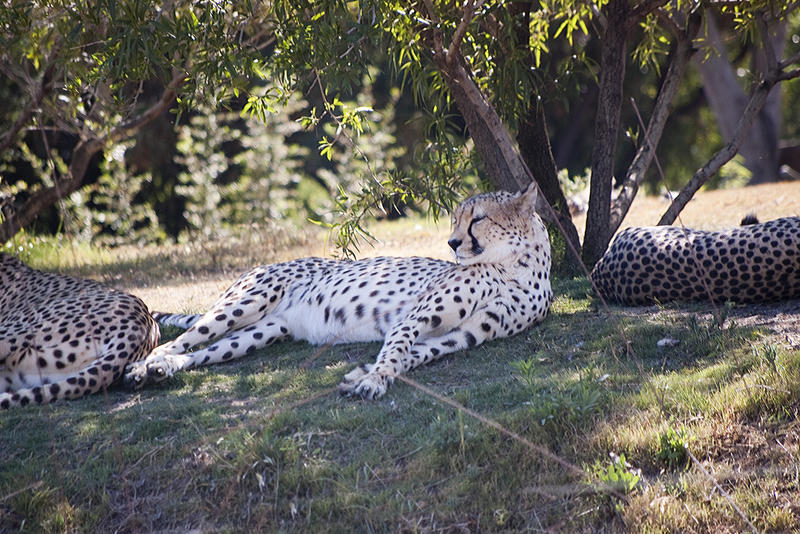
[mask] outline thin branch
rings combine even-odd
[[[443,38],[441,30],[441,21],[437,15],[431,0],[424,0],[424,3],[428,12],[428,17],[433,23],[432,27],[434,46],[433,54],[434,58],[443,58],[445,53],[444,49]]]
[[[372,178],[379,187],[383,190],[383,186],[373,170],[370,160],[348,133],[346,128],[342,123],[340,119],[333,111],[333,106],[329,103],[318,72],[315,67],[313,71],[321,96],[327,112],[336,123],[340,131],[348,142],[350,146],[356,150],[361,158],[365,161],[368,170]]]
[[[655,12],[660,24],[664,26],[673,36],[677,38],[681,38],[684,32],[683,28],[681,28],[665,10],[659,7]]]
[[[462,19],[456,29],[451,41],[448,51],[446,59],[448,62],[452,62],[451,57],[455,57],[456,51],[460,46],[463,39],[466,34],[469,24],[471,23],[475,13],[483,4],[484,0],[478,0],[477,3],[473,1],[466,1],[464,7],[464,13]]]
[[[695,51],[692,42],[700,26],[701,16],[692,15],[687,22],[686,29],[677,33],[677,43],[671,56],[669,65],[656,99],[647,129],[643,132],[644,142],[640,145],[623,182],[622,190],[612,205],[609,226],[612,234],[619,228],[633,201],[653,159],[671,110],[672,105],[682,82],[688,64]]]
[[[778,68],[782,70],[791,65],[800,62],[800,51],[792,56],[783,60],[778,63]]]
[[[131,130],[135,130],[145,125],[171,106],[177,95],[177,91],[185,82],[187,78],[187,74],[182,71],[174,74],[172,79],[163,92],[160,99],[143,113],[131,119],[120,124],[111,130],[105,139],[115,142],[119,141],[126,137]]]
[[[795,70],[780,73],[776,78],[776,81],[783,81],[792,79],[800,77],[800,69],[793,69]]]
[[[41,105],[45,95],[49,93],[52,87],[50,82],[55,68],[55,62],[51,61],[44,73],[41,81],[33,97],[17,119],[11,129],[5,133],[0,141],[0,153],[4,152],[15,141],[16,137],[22,128],[29,122],[37,108]]]
[[[701,186],[725,164],[733,158],[737,153],[745,135],[766,102],[768,94],[779,78],[773,73],[768,73],[767,79],[756,86],[744,112],[738,122],[731,140],[723,147],[702,167],[694,175],[673,201],[659,221],[657,225],[670,225]]]
[[[630,22],[636,22],[650,13],[668,3],[670,0],[646,0],[646,1],[638,5],[632,10],[630,16],[626,19]]]
[[[753,532],[758,533],[759,531],[736,504],[732,497],[721,487],[711,475],[702,465],[699,461],[685,445],[684,449],[694,464],[711,482],[737,514],[743,519]]]

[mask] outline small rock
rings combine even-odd
[[[680,340],[668,337],[666,337],[661,339],[657,342],[657,346],[660,347],[677,346],[680,342]]]

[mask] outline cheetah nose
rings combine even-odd
[[[448,241],[448,245],[454,250],[455,252],[462,243],[462,239],[453,238]]]

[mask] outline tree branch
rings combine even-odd
[[[448,49],[447,57],[447,61],[451,61],[449,57],[455,57],[456,50],[460,48],[461,43],[465,35],[476,10],[480,8],[483,4],[484,0],[478,0],[477,3],[472,0],[468,0],[464,6],[464,13],[462,19],[456,29],[452,38],[451,43]]]
[[[687,22],[686,29],[676,34],[677,41],[667,71],[664,76],[647,128],[643,135],[644,139],[629,167],[620,192],[612,206],[609,224],[611,235],[615,233],[624,219],[655,156],[657,147],[670,114],[674,99],[677,94],[690,59],[696,51],[692,43],[701,25],[702,17],[698,14],[693,14]]]
[[[627,19],[628,22],[635,22],[643,18],[650,13],[668,3],[670,0],[646,0],[634,8]]]
[[[778,81],[778,77],[773,74],[756,86],[753,92],[745,110],[738,123],[731,140],[721,149],[701,168],[696,172],[687,184],[673,200],[671,204],[659,221],[657,225],[669,225],[673,223],[678,215],[702,185],[724,165],[736,155],[743,140],[748,130],[753,123],[766,102],[769,92]]]
[[[111,130],[104,142],[108,140],[112,142],[117,142],[128,136],[131,132],[137,130],[152,120],[170,107],[177,96],[178,89],[185,83],[187,76],[185,72],[181,71],[173,74],[173,78],[167,86],[157,102],[140,115],[122,123]]]
[[[778,65],[779,69],[784,69],[790,65],[800,62],[800,51],[792,56],[786,59],[779,62]]]
[[[109,142],[117,142],[130,135],[169,108],[176,98],[178,89],[185,82],[186,74],[175,74],[158,101],[138,116],[115,127],[106,135],[81,140],[74,149],[66,177],[56,182],[54,186],[36,191],[20,207],[11,206],[12,213],[3,213],[4,219],[0,225],[0,244],[7,242],[20,230],[34,221],[40,212],[56,203],[81,187],[91,159]]]

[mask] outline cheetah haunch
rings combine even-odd
[[[384,340],[375,364],[365,364],[348,373],[340,385],[341,393],[371,399],[381,397],[396,376],[450,353],[478,345],[486,340],[516,334],[544,318],[553,299],[549,280],[550,248],[547,231],[534,209],[536,189],[532,186],[522,193],[497,192],[478,195],[463,202],[453,214],[454,229],[449,242],[458,263],[418,257],[365,259],[353,262],[311,258],[254,268],[240,277],[217,301],[209,312],[202,315],[155,314],[160,322],[188,328],[180,337],[156,348],[148,358],[131,366],[124,380],[137,388],[149,381],[159,381],[180,370],[234,359],[274,342],[292,337],[316,344]],[[205,343],[209,346],[186,352]]]
[[[591,273],[592,280],[601,294],[607,299],[618,303],[635,305],[674,300],[708,300],[710,294],[716,302],[733,301],[742,303],[788,299],[800,297],[800,217],[788,217],[764,223],[750,224],[727,230],[714,232],[664,226],[656,227],[629,228],[620,233]]]
[[[38,271],[28,267],[11,255],[0,253],[0,409],[32,403],[40,404],[61,399],[74,399],[106,387],[119,378],[128,363],[144,358],[158,343],[159,329],[144,303],[136,297],[113,289],[94,281]]]

